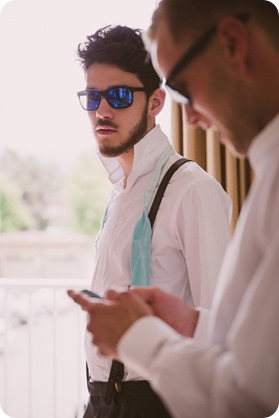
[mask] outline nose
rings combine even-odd
[[[101,97],[100,103],[98,108],[96,111],[96,117],[99,119],[105,119],[110,118],[110,120],[113,116],[113,110],[104,97]]]
[[[211,126],[211,122],[203,115],[197,111],[192,107],[189,105],[185,105],[184,108],[188,123],[192,126],[194,127],[198,127],[198,126],[204,129],[206,129],[210,127]]]
[[[193,126],[198,126],[199,122],[201,118],[201,115],[196,111],[189,105],[185,105],[184,108],[186,115],[188,123]]]

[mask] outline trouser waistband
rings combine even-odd
[[[125,382],[121,382],[121,393],[126,396],[135,396],[133,395],[142,396],[146,396],[150,394],[151,387],[148,381],[123,381]],[[89,382],[90,392],[91,395],[100,396],[105,396],[106,391],[108,383],[106,382]]]
[[[152,389],[148,381],[125,381],[121,383],[121,391],[117,392],[115,389],[110,403],[105,402],[108,382],[89,382],[90,392],[90,400],[88,404],[83,418],[116,418],[144,418],[148,417],[165,418],[171,418],[171,416],[163,403],[156,393]]]

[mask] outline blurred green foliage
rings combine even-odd
[[[86,234],[93,235],[99,230],[100,224],[104,210],[107,204],[112,188],[112,187],[107,178],[107,175],[97,156],[83,155],[75,168],[70,174],[65,183],[65,193],[67,197],[68,207],[71,208],[71,215],[70,224],[76,229]]]
[[[107,179],[107,175],[101,163],[95,154],[81,156],[77,161],[76,165],[66,172],[62,172],[56,164],[43,163],[34,157],[22,156],[7,148],[0,157],[0,232],[6,232],[30,229],[37,230],[45,230],[49,228],[74,230],[89,235],[95,235],[98,231],[103,213],[111,192],[111,185]]]
[[[7,181],[0,178],[0,232],[8,232],[28,229],[32,224],[32,218],[28,208],[21,199],[20,193],[15,186]]]

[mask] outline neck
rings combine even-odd
[[[125,189],[127,185],[128,176],[130,175],[130,174],[132,170],[134,158],[134,147],[132,147],[129,151],[125,152],[119,156],[118,155],[117,159],[124,173],[124,181],[123,183]],[[140,140],[151,130],[155,127],[155,122],[154,120],[148,125],[148,129]]]
[[[124,173],[124,188],[126,188],[127,184],[127,180],[129,175],[130,175],[132,169],[134,156],[134,146],[133,148],[117,157],[117,159]]]

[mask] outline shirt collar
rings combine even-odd
[[[277,156],[279,152],[279,113],[273,120],[256,136],[248,150],[248,157],[251,165],[256,174],[260,176],[264,175],[267,167],[273,155]]]
[[[154,169],[154,165],[158,158],[158,156],[165,148],[169,143],[167,136],[162,131],[159,125],[156,125],[153,129],[146,134],[134,147],[134,158],[132,170],[128,179],[128,188],[135,181],[138,176],[146,173]],[[98,152],[98,156],[106,169],[108,173],[110,181],[117,190],[121,190],[123,187],[123,181],[124,173],[116,157],[105,157]]]

